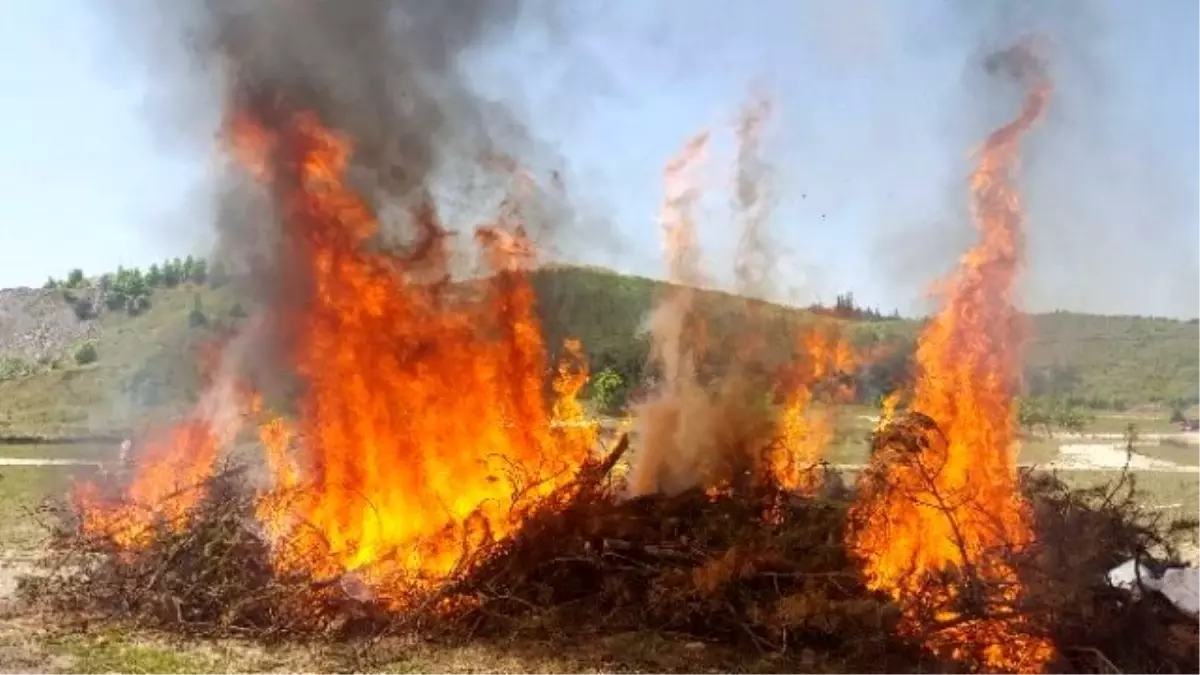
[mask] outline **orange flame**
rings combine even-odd
[[[233,148],[250,168],[270,184],[282,209],[284,247],[294,256],[284,263],[301,286],[303,300],[277,307],[273,318],[292,338],[290,359],[304,386],[295,423],[271,420],[259,430],[275,486],[263,496],[257,511],[269,536],[277,543],[280,568],[325,577],[356,569],[385,596],[394,578],[431,581],[447,576],[485,541],[505,535],[519,523],[520,508],[564,484],[589,453],[594,436],[576,427],[559,434],[543,397],[544,348],[534,313],[534,293],[523,273],[534,253],[532,245],[510,221],[479,229],[476,237],[493,272],[474,297],[451,298],[439,284],[416,283],[403,262],[368,248],[379,225],[367,204],[343,182],[352,149],[349,141],[323,127],[312,114],[297,114],[270,128],[244,114],[231,120]],[[554,412],[565,418],[581,414],[573,398],[586,377],[578,344],[567,347],[575,365],[562,369],[556,386],[562,398]],[[426,206],[414,215],[432,243],[413,264],[444,271],[447,263],[431,208]]]
[[[201,419],[190,419],[148,442],[140,454],[138,467],[132,481],[119,500],[109,502],[95,483],[76,484],[73,496],[85,532],[109,535],[122,548],[141,547],[153,536],[156,525],[161,523],[174,532],[183,528],[192,509],[203,496],[202,484],[210,475],[219,448],[209,422]]]
[[[1013,298],[1023,239],[1022,205],[1012,176],[1021,135],[1039,118],[1050,94],[1049,82],[1039,72],[1018,117],[989,135],[972,178],[973,215],[981,234],[980,242],[962,257],[958,271],[944,283],[945,306],[921,334],[916,356],[919,374],[911,399],[911,407],[935,420],[944,437],[931,434],[929,448],[901,458],[883,452],[872,461],[882,478],[865,482],[854,510],[848,545],[862,559],[868,586],[891,593],[905,611],[907,630],[923,636],[935,654],[974,660],[993,670],[1039,671],[1054,655],[1053,646],[1044,638],[1032,636],[1019,618],[1002,618],[1020,598],[1020,581],[1003,554],[1027,545],[1032,537],[1028,507],[1018,492],[1015,458],[1014,396],[1019,382],[1023,339]],[[980,583],[953,588],[930,583],[947,572],[963,573]],[[1030,56],[1020,49],[1011,53],[1029,66]],[[963,603],[974,603],[975,615],[967,614]]]
[[[178,532],[186,525],[189,514],[205,495],[205,484],[214,472],[219,452],[236,434],[241,423],[238,407],[248,394],[228,378],[208,384],[204,395],[189,417],[175,426],[152,432],[137,451],[129,480],[119,495],[107,494],[97,483],[81,482],[73,486],[71,498],[81,519],[80,527],[86,532],[105,535],[124,548],[136,548],[144,545],[153,537],[156,527],[161,525]],[[206,381],[218,369],[218,359],[224,345],[220,342],[207,345],[202,353],[202,373]]]
[[[775,478],[783,488],[806,494],[813,494],[819,486],[819,474],[815,471],[825,450],[834,438],[837,404],[848,400],[853,393],[852,386],[828,382],[829,378],[850,371],[858,361],[850,345],[833,325],[822,324],[805,331],[797,340],[799,356],[788,377],[790,387],[779,422],[780,438],[779,446],[770,458],[770,468]],[[816,400],[820,386],[833,387],[822,400]]]

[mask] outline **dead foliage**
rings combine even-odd
[[[1136,476],[1125,470],[1112,483],[1084,489],[1071,489],[1056,474],[1025,474],[1024,490],[1032,496],[1038,542],[1020,563],[1031,604],[1026,610],[1039,614],[1066,661],[1063,668],[1079,672],[1194,672],[1200,670],[1200,633],[1195,619],[1187,617],[1160,595],[1152,593],[1135,602],[1125,590],[1114,588],[1107,582],[1107,571],[1133,557],[1153,570],[1181,564],[1176,544],[1184,536],[1195,537],[1198,525],[1194,519],[1166,522],[1161,513],[1143,508],[1147,497],[1137,489]]]
[[[637,633],[669,636],[724,649],[744,650],[772,668],[830,672],[970,671],[972,663],[938,663],[913,639],[897,635],[898,611],[886,597],[866,591],[843,545],[849,500],[800,498],[767,481],[749,481],[735,489],[622,499],[607,475],[623,448],[583,470],[575,484],[530,514],[515,536],[489,544],[438,589],[410,597],[402,610],[391,609],[352,578],[320,580],[282,577],[271,568],[270,552],[253,519],[253,496],[238,470],[221,472],[206,484],[207,495],[184,528],[161,527],[147,546],[136,551],[122,550],[106,537],[81,533],[71,510],[59,507],[44,571],[22,581],[22,598],[59,611],[85,612],[196,635],[250,635],[261,639],[401,635],[452,641],[497,640],[550,643]],[[1197,672],[1196,622],[1154,596],[1137,601],[1106,583],[1105,572],[1123,560],[1153,551],[1170,559],[1169,528],[1140,508],[1131,475],[1104,489],[1071,490],[1053,476],[1027,475],[1022,483],[1034,506],[1040,539],[1013,561],[1031,600],[1015,608],[1053,639],[1062,656],[1054,669],[1078,672]]]

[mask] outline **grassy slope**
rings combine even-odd
[[[210,321],[226,320],[234,301],[227,290],[186,286],[155,291],[150,309],[133,318],[121,312],[106,312],[102,318],[102,328],[95,342],[100,360],[80,367],[71,358],[69,349],[54,367],[47,367],[30,377],[0,382],[0,434],[67,435],[76,433],[121,431],[129,428],[148,414],[168,413],[195,390],[196,354],[201,342],[213,334],[211,328],[190,327],[188,317],[197,295]]]
[[[189,326],[188,314],[197,295],[211,322],[228,322],[234,301],[228,288],[188,287],[155,290],[151,309],[134,318],[118,312],[106,312],[97,345],[99,362],[79,367],[68,356],[57,366],[20,379],[0,381],[0,434],[58,435],[88,431],[121,431],[135,424],[148,411],[165,415],[195,390],[195,349],[212,330]],[[1035,336],[1029,356],[1030,367],[1066,366],[1078,368],[1083,396],[1122,397],[1130,403],[1148,402],[1156,398],[1195,397],[1200,370],[1197,348],[1200,335],[1196,323],[1133,317],[1106,317],[1059,313],[1033,317]],[[623,372],[637,372],[646,355],[646,341],[634,337],[662,284],[653,280],[579,268],[555,268],[535,277],[548,344],[553,348],[567,335],[581,337],[596,369],[612,366]],[[801,312],[714,292],[703,294],[699,304],[713,317],[713,341],[731,340],[744,333],[743,311],[754,303],[766,311],[769,344],[784,358],[791,349],[789,331],[806,316]],[[855,322],[852,329],[860,334],[913,336],[919,327],[916,321]]]

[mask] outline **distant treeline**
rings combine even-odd
[[[857,307],[850,292],[839,296],[832,307],[818,305],[802,310],[717,291],[700,291],[695,298],[695,309],[705,317],[707,347],[696,365],[701,381],[710,381],[728,370],[731,358],[740,343],[752,336],[763,345],[750,362],[739,365],[744,376],[756,381],[762,392],[770,394],[796,356],[798,337],[818,317],[835,318],[861,353],[869,353],[873,358],[840,377],[853,378],[859,399],[871,403],[901,384],[908,376],[913,347],[911,330],[906,330],[898,316],[887,317],[874,310]],[[532,276],[546,342],[552,352],[569,336],[583,341],[593,375],[586,393],[596,399],[600,407],[613,412],[644,392],[646,384],[658,376],[649,363],[650,341],[642,327],[658,296],[671,285],[650,279],[584,268],[563,267],[540,271]]]
[[[47,289],[62,289],[81,319],[91,318],[98,308],[89,298],[80,297],[71,292],[94,288],[100,291],[104,307],[113,311],[124,311],[131,315],[139,314],[149,307],[153,290],[157,288],[173,288],[182,284],[189,284],[220,286],[228,280],[228,275],[220,264],[209,265],[206,259],[190,256],[165,260],[162,264],[152,264],[147,269],[118,267],[117,271],[90,278],[79,268],[71,270],[64,279],[49,278],[43,287]]]

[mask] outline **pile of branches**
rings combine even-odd
[[[46,554],[39,562],[39,570],[19,580],[18,597],[33,606],[87,618],[101,616],[191,635],[246,635],[267,640],[342,630],[350,617],[360,620],[378,617],[378,608],[352,600],[328,583],[315,583],[306,578],[281,576],[272,567],[270,549],[255,523],[253,492],[248,488],[242,469],[228,467],[194,488],[205,494],[181,529],[163,521],[155,522],[146,545],[134,548],[122,545],[107,531],[86,531],[74,506],[64,502],[44,505],[50,530]]]
[[[1029,609],[1044,617],[1065,661],[1062,667],[1081,672],[1200,672],[1200,629],[1195,618],[1187,616],[1156,592],[1136,600],[1127,590],[1115,588],[1107,582],[1107,572],[1132,558],[1155,572],[1183,564],[1176,544],[1187,537],[1194,539],[1200,524],[1194,519],[1166,521],[1162,512],[1145,508],[1146,496],[1137,488],[1136,475],[1125,470],[1111,483],[1088,488],[1071,488],[1056,474],[1030,472],[1023,476],[1023,488],[1033,504],[1038,543],[1020,560],[1023,580],[1034,606]]]
[[[605,477],[625,447],[601,462],[585,467],[574,484],[530,514],[519,531],[476,552],[448,582],[395,610],[346,578],[327,580],[283,576],[272,568],[270,551],[255,522],[253,494],[237,470],[221,472],[206,484],[206,496],[183,529],[161,525],[148,545],[131,552],[102,535],[82,533],[70,509],[60,509],[44,571],[23,581],[21,592],[28,601],[58,610],[104,616],[192,634],[253,636],[260,639],[408,634],[451,640],[492,639],[577,640],[629,632],[648,632],[750,651],[807,670],[916,672],[971,670],[976,664],[937,662],[915,638],[898,635],[899,611],[888,597],[867,591],[843,544],[850,501],[836,497],[808,498],[792,495],[765,479],[714,494],[698,490],[623,500]],[[1140,508],[1135,486],[1128,476],[1106,489],[1072,490],[1052,476],[1026,475],[1023,485],[1035,509],[1040,540],[1013,561],[1031,602],[1021,605],[1048,633],[1064,659],[1052,667],[1079,672],[1197,672],[1196,622],[1150,595],[1139,601],[1106,583],[1105,573],[1125,559],[1154,551],[1161,561],[1174,557],[1165,525]]]
[[[796,655],[805,650],[831,671],[885,670],[899,672],[935,667],[916,645],[896,637],[894,606],[863,588],[854,564],[847,558],[841,541],[849,503],[796,498],[772,488],[754,494],[687,492],[672,496],[652,495],[622,502],[601,491],[560,511],[540,514],[526,523],[519,534],[495,547],[468,575],[454,584],[453,591],[475,600],[441,625],[464,635],[549,640],[645,631],[747,649],[761,655]]]

